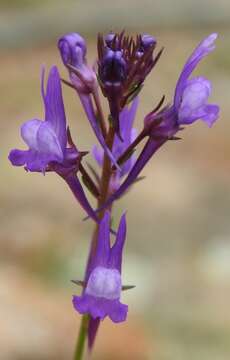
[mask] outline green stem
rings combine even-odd
[[[88,327],[89,317],[88,315],[83,315],[81,321],[78,338],[77,342],[74,356],[74,360],[80,360],[83,358],[84,348],[85,343],[87,336],[87,331]]]

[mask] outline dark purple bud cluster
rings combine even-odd
[[[108,48],[104,56],[100,69],[100,73],[99,75],[102,82],[107,87],[118,86],[124,82],[126,78],[127,74],[127,66],[122,54],[122,51],[118,50],[113,50]]]
[[[158,60],[162,52],[162,49],[154,58],[153,53],[156,46],[156,40],[152,36],[147,34],[141,35],[137,35],[136,39],[126,36],[124,32],[119,34],[109,33],[104,37],[101,35],[98,36],[98,76],[102,91],[104,96],[108,98],[113,123],[117,133],[120,134],[119,114],[126,105],[138,94],[145,79]]]

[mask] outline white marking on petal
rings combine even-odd
[[[179,110],[179,114],[178,114],[180,122],[192,115],[195,111],[196,112],[206,104],[211,92],[211,84],[207,79],[200,77],[198,77],[188,81],[183,93],[182,97],[182,101]]]
[[[96,297],[100,297],[111,300],[118,299],[120,298],[122,284],[121,286],[121,277],[120,272],[116,269],[110,269],[103,267],[96,267],[92,272],[89,278],[86,288],[85,293],[92,296]]]
[[[38,151],[39,149],[38,150],[37,134],[39,129],[43,122],[42,121],[37,119],[33,119],[26,122],[21,126],[21,135],[23,139],[30,149]]]
[[[52,155],[58,159],[56,160],[63,160],[63,154],[61,146],[58,139],[57,135],[54,130],[53,127],[46,122],[43,122],[39,129],[37,133],[37,140],[39,148],[39,152],[41,153],[48,154]]]

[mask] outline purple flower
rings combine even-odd
[[[117,191],[112,195],[100,210],[106,208],[115,200],[122,196],[138,176],[146,164],[157,150],[169,139],[173,139],[174,135],[178,132],[183,124],[190,124],[200,119],[204,121],[210,128],[217,119],[219,112],[219,106],[207,103],[211,90],[211,83],[206,79],[202,77],[197,77],[190,79],[188,78],[199,62],[215,48],[215,41],[218,34],[211,34],[199,44],[187,61],[183,69],[176,86],[173,105],[166,107],[157,113],[153,111],[145,117],[144,124],[144,128],[143,132],[148,139],[142,151],[128,175]]]
[[[56,67],[52,67],[48,78],[46,95],[44,89],[44,68],[42,72],[42,93],[45,110],[45,121],[34,119],[28,121],[23,124],[21,128],[21,136],[30,149],[26,150],[12,150],[10,153],[9,158],[13,165],[18,166],[25,165],[26,170],[30,171],[45,172],[49,163],[56,162],[63,165],[68,158],[69,154],[66,149],[67,143],[66,118],[63,102],[59,75]]]
[[[125,215],[122,216],[120,222],[115,242],[111,248],[110,242],[110,213],[106,212],[99,226],[97,245],[85,288],[81,296],[73,296],[73,304],[75,309],[81,314],[90,314],[93,319],[98,319],[102,320],[107,316],[115,323],[125,321],[127,316],[128,306],[121,303],[120,299],[122,288],[121,272],[122,258],[122,253],[126,235],[126,224]]]
[[[9,159],[14,166],[25,166],[26,171],[37,172],[56,171],[67,183],[81,205],[90,217],[97,221],[97,219],[85,195],[81,185],[75,174],[78,168],[83,154],[78,151],[75,146],[67,147],[67,137],[66,120],[62,94],[60,78],[57,67],[53,66],[50,71],[47,84],[46,93],[44,89],[44,70],[43,68],[41,79],[41,89],[45,110],[45,120],[33,119],[26,122],[21,126],[21,135],[24,141],[28,145],[29,150],[21,150],[15,149],[10,152]]]
[[[137,136],[137,132],[133,125],[137,110],[139,102],[138,96],[136,97],[129,108],[126,106],[122,111],[120,115],[121,129],[121,135],[123,142],[116,134],[114,140],[112,152],[115,158],[118,159],[124,152]],[[130,170],[134,164],[135,160],[135,155],[133,155],[121,165],[120,164],[121,170],[120,172],[116,171],[111,180],[111,191],[115,191],[120,185],[120,181]],[[102,167],[103,163],[103,156],[104,158],[103,152],[96,144],[93,148],[93,155],[100,167]]]
[[[203,40],[194,51],[187,61],[184,67],[177,83],[174,98],[174,109],[177,116],[177,120],[178,124],[190,124],[199,119],[203,120],[210,128],[216,120],[219,112],[219,108],[217,105],[207,104],[208,99],[211,93],[211,82],[203,77],[196,77],[190,80],[189,77],[199,62],[208,54],[215,49],[215,41],[217,37],[217,33],[213,33]]]

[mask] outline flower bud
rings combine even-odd
[[[87,65],[86,56],[87,49],[85,40],[77,33],[69,33],[60,38],[58,42],[58,46],[64,65],[68,67],[70,74],[70,78],[73,85],[79,93],[89,93],[94,91],[97,86],[97,82],[96,75],[94,71],[91,67]]]
[[[112,42],[113,42],[115,36],[117,36],[113,33],[111,32],[104,37],[105,42],[108,47],[111,47]]]
[[[71,65],[77,67],[81,66],[85,61],[86,51],[86,45],[85,41],[79,34],[75,33],[69,33],[59,39],[58,44],[58,46],[64,65],[70,64]]]
[[[145,52],[147,52],[151,47],[153,52],[156,45],[156,39],[152,36],[148,34],[142,34],[140,38],[140,45],[138,51],[136,53],[137,58],[139,58],[143,56]]]
[[[122,51],[114,51],[110,49],[105,53],[104,59],[102,61],[100,71],[101,78],[102,82],[107,83],[117,83],[121,83],[125,80],[126,76],[126,63],[122,55]]]
[[[155,38],[152,36],[148,34],[143,34],[141,37],[141,45],[144,50],[146,50],[150,47],[154,46],[157,43]]]

